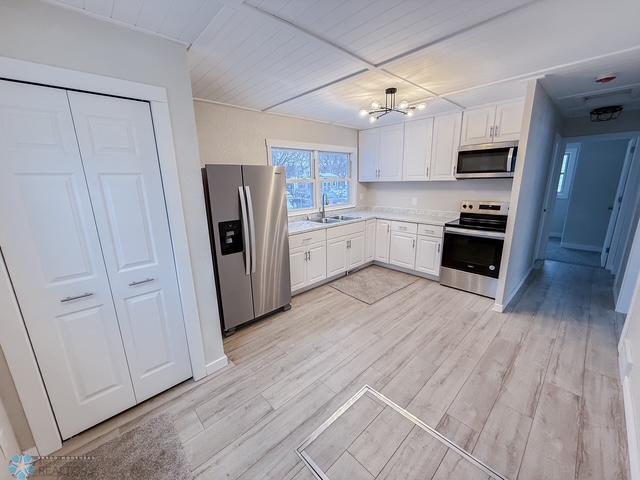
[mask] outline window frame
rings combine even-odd
[[[556,192],[556,198],[563,199],[568,199],[570,195],[577,159],[578,149],[570,147],[565,149],[565,151],[562,156],[558,175],[558,182],[556,190],[561,178],[564,174],[563,184],[561,190]],[[565,172],[562,174],[562,164],[564,161],[565,156],[568,156]]]
[[[272,165],[272,148],[304,150],[312,151],[312,177],[311,182],[305,179],[287,180],[287,183],[313,183],[313,193],[314,206],[310,209],[288,211],[288,216],[291,217],[306,215],[319,212],[321,208],[321,186],[323,182],[332,181],[326,178],[320,177],[320,169],[319,152],[338,153],[344,153],[349,154],[350,172],[350,178],[348,179],[350,186],[350,198],[348,204],[326,206],[325,210],[330,211],[346,209],[356,207],[358,195],[357,189],[358,167],[357,148],[333,145],[319,144],[315,144],[285,140],[266,139],[267,165]],[[341,181],[345,179],[340,178],[333,181]]]

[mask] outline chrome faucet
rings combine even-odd
[[[323,220],[326,216],[325,207],[328,203],[327,198],[327,194],[323,192],[321,202],[322,203],[321,208],[321,218],[323,218]]]

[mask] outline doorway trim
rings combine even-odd
[[[199,380],[207,375],[207,369],[188,240],[186,223],[184,215],[167,93],[166,88],[5,57],[0,57],[0,78],[61,88],[142,100],[149,102],[151,109],[170,229],[182,310],[186,333],[193,378]],[[63,444],[38,366],[4,260],[0,255],[0,311],[3,315],[3,327],[0,331],[0,341],[39,454],[46,455],[59,449]],[[220,362],[220,367],[225,366],[226,362]]]

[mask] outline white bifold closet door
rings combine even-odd
[[[0,81],[0,244],[62,436],[67,438],[131,406],[136,403],[113,301],[75,135],[66,91],[50,88]]]
[[[68,92],[77,137],[109,279],[137,401],[140,402],[192,376],[189,358],[166,209],[149,103],[78,92]]]
[[[0,244],[63,439],[68,438],[190,377],[191,373],[151,116],[148,103],[10,82],[0,81]]]

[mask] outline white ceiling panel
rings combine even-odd
[[[385,66],[389,70],[435,91],[441,95],[515,77],[528,75],[561,65],[611,53],[640,43],[640,31],[637,27],[637,20],[640,16],[640,3],[635,0],[622,0],[615,2],[602,2],[595,0],[564,0],[560,2],[548,0],[535,3],[515,12]]]
[[[127,25],[143,31],[161,35],[188,44],[195,40],[223,6],[216,0],[48,0],[49,2],[77,9],[83,12]]]
[[[192,83],[194,97],[260,109],[264,109],[290,98],[362,70],[362,65],[343,53],[277,21],[249,10],[224,7],[220,15],[224,22],[220,26],[215,19],[189,50],[195,60],[191,62]]]
[[[286,19],[342,46],[371,62],[377,64],[418,47],[440,39],[524,4],[530,3],[531,0],[433,0],[294,0],[290,1],[276,0],[247,0],[250,4]]]
[[[270,110],[272,112],[305,117],[352,126],[356,128],[366,128],[370,126],[367,118],[359,117],[359,110],[363,108],[369,108],[372,101],[384,103],[385,98],[384,91],[387,87],[398,87],[397,100],[405,99],[411,103],[427,101],[428,108],[420,114],[426,115],[435,108],[443,108],[436,103],[434,98],[423,90],[393,79],[381,72],[367,72],[354,78],[339,83],[333,86],[285,103]],[[396,123],[404,118],[401,114],[389,114],[379,120],[376,125],[381,124]],[[449,102],[445,102],[447,110],[455,108]]]
[[[515,99],[522,98],[526,95],[527,82],[523,80],[515,80],[517,81],[505,82],[481,88],[475,88],[446,97],[465,107],[472,107],[490,103],[498,102]]]

